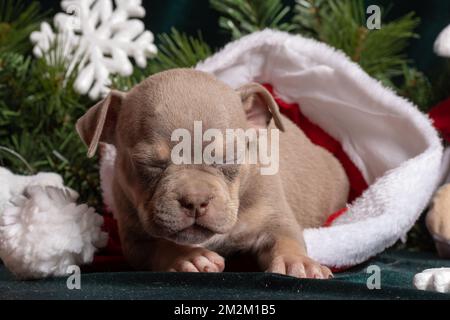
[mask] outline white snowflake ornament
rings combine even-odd
[[[434,50],[439,56],[446,57],[450,57],[450,25],[449,25],[441,32],[435,42],[434,46]]]
[[[133,72],[133,65],[129,58],[133,58],[137,65],[142,68],[146,67],[147,59],[157,54],[157,49],[154,43],[154,36],[150,31],[146,31],[143,21],[134,18],[141,18],[145,16],[145,11],[140,0],[62,0],[61,5],[64,12],[56,15],[54,19],[54,29],[47,23],[41,24],[41,30],[31,34],[31,41],[35,44],[34,53],[37,57],[41,57],[52,48],[55,43],[61,46],[63,54],[70,62],[67,73],[71,74],[76,67],[79,71],[74,87],[81,94],[87,94],[95,100],[107,94],[111,83],[110,75],[117,74],[124,76],[130,76]]]

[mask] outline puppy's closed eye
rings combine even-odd
[[[168,156],[169,156],[168,150],[166,145],[162,143],[158,143],[152,144],[141,143],[131,150],[130,151],[130,155],[131,161],[139,173],[152,176],[160,174],[168,167],[170,161]]]
[[[136,173],[147,182],[147,183],[155,180],[160,177],[165,170],[167,166],[167,164],[162,162],[154,162],[156,163],[145,161],[135,161],[134,164],[135,170],[136,168]]]

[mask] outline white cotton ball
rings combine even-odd
[[[106,245],[108,235],[100,230],[103,223],[103,218],[87,205],[77,205],[73,203],[70,193],[64,189],[52,187],[33,186],[27,187],[24,194],[13,199],[0,217],[0,257],[8,269],[20,278],[27,279],[42,278],[52,276],[63,276],[67,274],[67,268],[71,265],[80,265],[92,262],[95,251]]]
[[[11,187],[11,186],[16,184],[16,179],[12,173],[12,172],[4,168],[0,167],[0,213],[2,210],[6,205],[11,197],[12,192]]]
[[[420,273],[416,274],[414,278],[413,283],[416,288],[420,290],[434,291],[442,293],[450,292],[450,268],[437,268],[433,269],[427,269]]]
[[[434,46],[434,50],[439,56],[446,57],[450,57],[450,26],[447,26],[439,35],[435,42]]]
[[[36,185],[45,186],[51,186],[65,189],[62,177],[58,174],[54,173],[47,173],[43,172],[32,176],[28,176],[16,175],[7,169],[0,166],[0,214],[11,198],[16,197],[22,194],[27,186],[32,186]],[[77,192],[69,188],[66,188],[69,192],[71,198],[74,202],[79,196]]]

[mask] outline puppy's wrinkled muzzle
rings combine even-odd
[[[236,206],[232,204],[227,187],[221,180],[206,172],[190,169],[184,169],[166,177],[166,181],[162,181],[160,189],[155,192],[149,210],[153,213],[147,230],[154,236],[162,237],[179,243],[192,244],[198,244],[206,241],[216,234],[223,234],[228,232],[236,221]]]

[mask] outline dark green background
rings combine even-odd
[[[169,31],[172,26],[189,34],[196,35],[198,30],[202,32],[204,39],[215,48],[220,48],[229,41],[229,37],[218,28],[218,13],[211,9],[208,0],[144,0],[143,3],[147,10],[146,22],[147,28],[156,34]],[[421,24],[417,30],[420,38],[412,42],[409,53],[410,57],[420,69],[430,75],[439,71],[442,60],[433,53],[433,43],[440,31],[450,23],[450,0],[396,0],[392,1],[384,0],[366,0],[367,5],[376,4],[390,9],[387,19],[391,19],[413,11],[421,18]],[[59,0],[42,1],[42,6],[47,9],[51,9],[55,12],[59,10]],[[296,0],[283,0],[284,3],[293,7]]]

